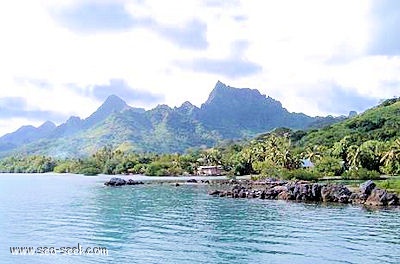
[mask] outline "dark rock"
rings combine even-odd
[[[298,182],[294,183],[288,183],[286,186],[288,191],[293,199],[300,201],[320,201],[321,199],[321,195],[320,193],[322,186],[318,184],[313,184],[302,182]]]
[[[181,185],[179,183],[175,183],[176,188],[177,187]]]
[[[288,191],[283,191],[279,193],[277,197],[278,200],[293,200],[293,198],[292,194]]]
[[[282,182],[274,181],[264,185],[264,189],[257,189],[257,187],[246,181],[239,181],[232,186],[231,190],[216,190],[209,193],[211,195],[217,195],[221,197],[244,198],[274,199],[285,200],[310,201],[320,202],[318,201],[344,203],[364,204],[380,206],[385,205],[399,205],[399,198],[396,194],[387,192],[387,191],[374,188],[369,196],[367,194],[374,184],[372,183],[365,184],[362,193],[353,193],[345,186],[341,184],[336,184],[322,185],[318,183],[311,183],[303,181],[293,182]]]
[[[230,179],[229,182],[229,184],[233,184],[231,185],[235,184],[239,184],[239,182],[235,179]]]
[[[238,198],[246,198],[247,196],[247,191],[245,189],[241,189],[243,190],[240,190],[238,194]]]
[[[309,185],[307,184],[296,184],[294,189],[293,192],[294,199],[299,201],[304,200],[309,200],[308,197],[311,197],[311,189]]]
[[[399,203],[399,199],[396,194],[392,193],[388,193],[386,190],[378,189],[380,188],[376,188],[374,189],[373,189],[370,195],[367,199],[365,203],[366,205],[379,206],[394,205],[398,205]]]
[[[232,190],[239,190],[243,187],[241,186],[237,184],[238,185],[234,185],[232,188]]]
[[[130,179],[125,183],[128,185],[134,185],[145,184],[143,182],[139,181],[135,181],[131,179]]]
[[[318,184],[319,183],[314,183],[311,188],[311,192],[313,199],[313,200],[318,201],[322,200],[321,199],[321,193],[322,185]]]
[[[361,193],[366,195],[369,196],[374,188],[376,187],[376,184],[371,180],[369,180],[365,182],[360,185],[360,189]]]
[[[221,192],[222,191],[216,190],[209,192],[209,195],[219,195]]]
[[[350,199],[350,197],[352,193],[348,188],[343,185],[326,185],[328,186],[323,186],[321,190],[321,196],[323,201],[326,202],[331,202],[348,203]]]
[[[396,194],[392,193],[387,193],[387,205],[391,206],[394,205],[400,205],[400,200],[398,196]]]
[[[113,177],[115,178],[112,178],[107,182],[104,183],[104,185],[109,186],[119,186],[126,185],[126,181],[124,179],[120,178],[119,178]]]
[[[191,179],[187,180],[187,183],[195,183],[199,182],[195,179]]]
[[[361,193],[352,193],[349,198],[349,202],[355,204],[364,204],[366,200],[369,197],[365,194]]]
[[[225,192],[221,192],[219,193],[219,197],[223,197],[227,196],[227,191],[223,191]]]
[[[273,186],[273,190],[279,194],[280,192],[284,191],[288,191],[288,188],[285,186],[278,185],[274,187]]]

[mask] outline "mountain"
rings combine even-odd
[[[331,147],[334,143],[339,141],[346,136],[349,136],[349,143],[359,145],[366,141],[370,140],[389,141],[400,137],[400,96],[399,98],[389,99],[377,106],[367,110],[361,114],[357,114],[341,122],[330,125],[318,130],[311,130],[304,134],[298,142],[299,145],[306,145],[310,146],[319,145],[325,145]]]
[[[94,113],[84,120],[84,122],[83,127],[87,128],[92,126],[103,121],[112,114],[126,110],[130,108],[126,103],[126,102],[117,96],[115,95],[110,95],[105,101]]]
[[[75,116],[71,116],[66,122],[67,123],[62,124],[55,129],[51,135],[52,138],[57,138],[65,136],[69,136],[77,132],[81,129],[83,128],[84,120],[80,119],[80,118]]]
[[[258,90],[245,88],[239,89],[228,86],[218,81],[214,89],[211,93],[208,99],[201,107],[199,114],[199,120],[204,124],[207,129],[218,131],[224,138],[240,138],[246,136],[253,136],[258,133],[261,133],[279,127],[289,127],[293,129],[305,129],[318,119],[303,114],[291,113],[286,110],[279,101],[261,94]]]
[[[172,108],[166,105],[160,105],[148,111],[128,106],[125,101],[114,95],[109,96],[101,106],[88,118],[70,117],[65,123],[58,126],[47,124],[45,128],[23,127],[16,131],[0,138],[0,155],[8,155],[14,153],[37,154],[43,154],[61,157],[70,156],[83,156],[94,152],[100,147],[106,145],[143,152],[149,151],[161,153],[172,152],[181,152],[194,147],[210,147],[224,139],[238,139],[249,137],[272,130],[278,127],[287,127],[293,129],[307,129],[333,123],[344,119],[332,117],[312,117],[299,113],[291,113],[285,109],[279,101],[261,94],[258,90],[245,88],[236,88],[228,86],[218,81],[205,103],[199,108],[186,101],[181,106]]]
[[[0,138],[0,152],[10,150],[15,148],[18,146],[32,142],[39,139],[48,137],[52,133],[56,127],[56,125],[49,121],[47,121],[38,127],[30,126],[24,126],[12,133],[7,134]]]

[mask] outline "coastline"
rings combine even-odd
[[[163,179],[157,183],[173,184],[177,187],[183,183],[188,184],[198,184],[209,185],[213,187],[217,186],[220,187],[207,193],[212,196],[231,198],[242,198],[268,200],[278,200],[308,202],[328,202],[344,204],[353,204],[375,206],[400,206],[400,199],[396,193],[380,188],[371,180],[366,181],[359,185],[359,189],[353,188],[349,189],[346,185],[339,183],[314,183],[307,181],[291,181],[272,179],[268,179],[261,181],[256,181],[249,179],[229,179],[221,177],[216,178],[192,177],[186,177],[179,182],[174,178]],[[119,187],[127,185],[139,185],[145,183],[138,179],[114,177],[104,183],[105,186],[115,187]]]

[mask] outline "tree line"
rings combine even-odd
[[[123,152],[106,145],[89,157],[59,159],[51,157],[38,155],[28,156],[13,156],[0,160],[0,172],[31,173],[55,172],[60,173],[75,173],[92,175],[101,173],[106,174],[142,174],[154,176],[169,175],[194,175],[199,166],[210,165],[221,166],[228,175],[256,175],[256,177],[273,177],[287,179],[293,178],[311,180],[326,176],[341,176],[347,179],[364,179],[375,178],[382,174],[395,175],[400,174],[400,138],[390,141],[369,140],[359,144],[355,144],[356,140],[350,136],[346,136],[332,145],[309,145],[301,146],[296,139],[297,134],[286,131],[273,133],[269,133],[246,142],[232,142],[208,149],[192,149],[183,154],[176,153],[168,154]],[[304,168],[304,160],[311,161],[312,167]]]

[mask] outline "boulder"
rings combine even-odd
[[[299,201],[320,201],[321,199],[321,192],[322,186],[319,184],[313,184],[302,182],[295,182],[297,183],[287,185],[288,190],[291,194],[292,198]]]
[[[278,200],[293,200],[293,198],[292,194],[288,191],[283,191],[279,193],[277,197]]]
[[[219,193],[219,197],[223,197],[227,196],[228,192],[226,191],[221,192]]]
[[[275,199],[279,193],[272,188],[270,189],[266,189],[265,194],[265,199]]]
[[[296,184],[293,193],[293,197],[294,195],[295,200],[301,201],[302,200],[310,200],[309,197],[311,197],[311,192],[309,184]]]
[[[144,184],[144,183],[140,181],[137,181],[130,179],[125,183],[128,185],[135,185]]]
[[[323,186],[321,189],[321,196],[323,201],[326,202],[330,202],[349,203],[350,201],[350,197],[352,193],[348,188],[343,185],[338,184],[340,185],[331,185]]]
[[[124,179],[120,178],[118,178],[114,177],[109,180],[109,181],[104,183],[104,185],[109,186],[119,186],[126,185],[126,181]]]
[[[319,183],[314,183],[311,188],[311,193],[314,201],[320,201],[321,199],[321,193],[322,185],[318,184]]]
[[[366,205],[379,206],[394,205],[398,205],[399,203],[399,199],[397,195],[393,193],[389,193],[385,190],[377,188],[376,188],[374,189],[373,189],[370,195],[365,202]]]
[[[240,190],[238,194],[238,198],[246,198],[248,193],[245,189],[241,189],[243,190]]]
[[[352,193],[349,198],[349,202],[355,204],[364,204],[366,200],[369,197],[365,194],[361,193]]]
[[[400,200],[398,196],[394,193],[387,193],[387,198],[386,196],[387,201],[387,205],[391,206],[394,205],[400,205]]]
[[[219,195],[221,192],[222,191],[216,190],[209,192],[209,195]]]
[[[238,183],[240,182],[235,179],[230,179],[228,183],[233,185],[234,184],[240,184]]]
[[[195,183],[199,182],[195,179],[191,179],[187,180],[187,183]]]
[[[369,196],[374,188],[376,187],[376,184],[371,180],[369,180],[365,182],[360,185],[360,189],[361,193],[367,195],[365,196]]]
[[[280,192],[284,191],[288,191],[288,188],[285,186],[278,185],[272,188],[272,189],[279,194]]]

